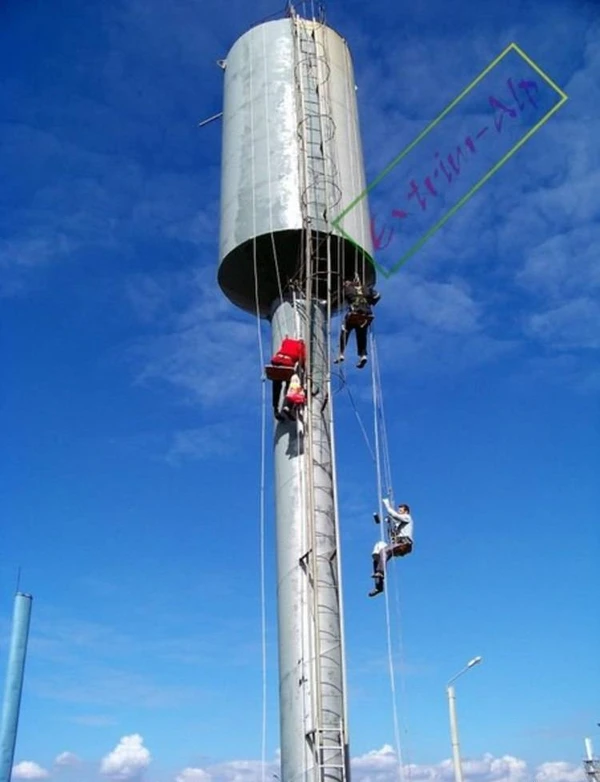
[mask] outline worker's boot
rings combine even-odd
[[[369,593],[369,597],[373,597],[380,594],[384,591],[384,579],[378,574],[372,576],[377,579],[375,582],[374,589]]]

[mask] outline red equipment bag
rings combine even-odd
[[[303,340],[295,340],[286,337],[282,342],[280,349],[271,359],[271,364],[277,366],[286,366],[293,367],[297,363],[303,364],[305,360],[305,344]]]

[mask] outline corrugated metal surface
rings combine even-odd
[[[341,201],[332,216],[334,220],[366,187],[363,156],[356,97],[355,80],[350,52],[344,40],[335,31],[325,27],[319,27],[316,34],[322,38],[331,72],[327,85],[330,97],[329,104],[335,130],[335,134],[332,144],[337,160],[338,182],[341,192]],[[343,219],[344,230],[372,257],[373,252],[369,224],[369,213],[367,200],[365,199]]]
[[[245,34],[235,43],[227,58],[224,94],[220,255],[221,259],[248,239],[267,232],[302,228],[299,192],[299,155],[294,75],[294,44],[290,20],[280,20],[258,26]]]
[[[316,113],[298,99],[306,55],[299,48],[293,20],[285,19],[262,24],[248,31],[234,44],[227,58],[224,93],[219,282],[229,299],[246,310],[254,311],[255,291],[254,279],[255,247],[259,270],[261,314],[266,315],[281,286],[297,271],[302,248],[303,210],[313,217],[311,227],[323,231],[327,225],[316,217],[323,210],[315,207],[315,167],[305,166],[304,149],[307,133],[316,123]],[[330,28],[302,20],[304,33],[311,33],[314,27],[319,71],[324,82],[319,89],[321,105],[319,122],[322,131],[324,159],[329,187],[327,219],[331,221],[365,189],[364,170],[357,113],[353,70],[349,51],[343,39]],[[366,199],[344,218],[344,230],[350,234],[360,249],[343,239],[332,244],[333,266],[340,265],[343,254],[347,271],[365,252],[372,257],[368,209]],[[369,278],[374,276],[373,267],[367,261]]]

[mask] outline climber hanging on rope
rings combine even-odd
[[[382,498],[387,514],[386,520],[388,528],[389,544],[382,540],[376,543],[372,552],[374,588],[369,594],[370,598],[384,592],[385,571],[387,562],[393,557],[401,557],[411,553],[413,546],[413,522],[408,504],[399,504],[397,512],[392,508],[387,498]],[[375,523],[380,523],[379,515],[374,513]]]
[[[344,362],[344,355],[349,335],[353,329],[356,333],[357,351],[359,358],[357,368],[363,368],[367,362],[367,335],[369,326],[373,319],[372,307],[380,300],[380,294],[371,286],[363,285],[357,273],[353,280],[345,280],[343,290],[343,299],[348,305],[348,310],[344,318],[340,336],[339,355],[334,363]]]

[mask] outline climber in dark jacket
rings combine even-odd
[[[354,279],[344,281],[343,300],[347,303],[348,307],[342,326],[340,337],[339,354],[334,363],[344,362],[344,355],[349,335],[353,329],[356,333],[357,350],[359,359],[357,368],[363,368],[367,362],[367,338],[369,326],[373,319],[372,307],[380,300],[380,294],[371,286],[366,286],[362,284],[357,274]]]

